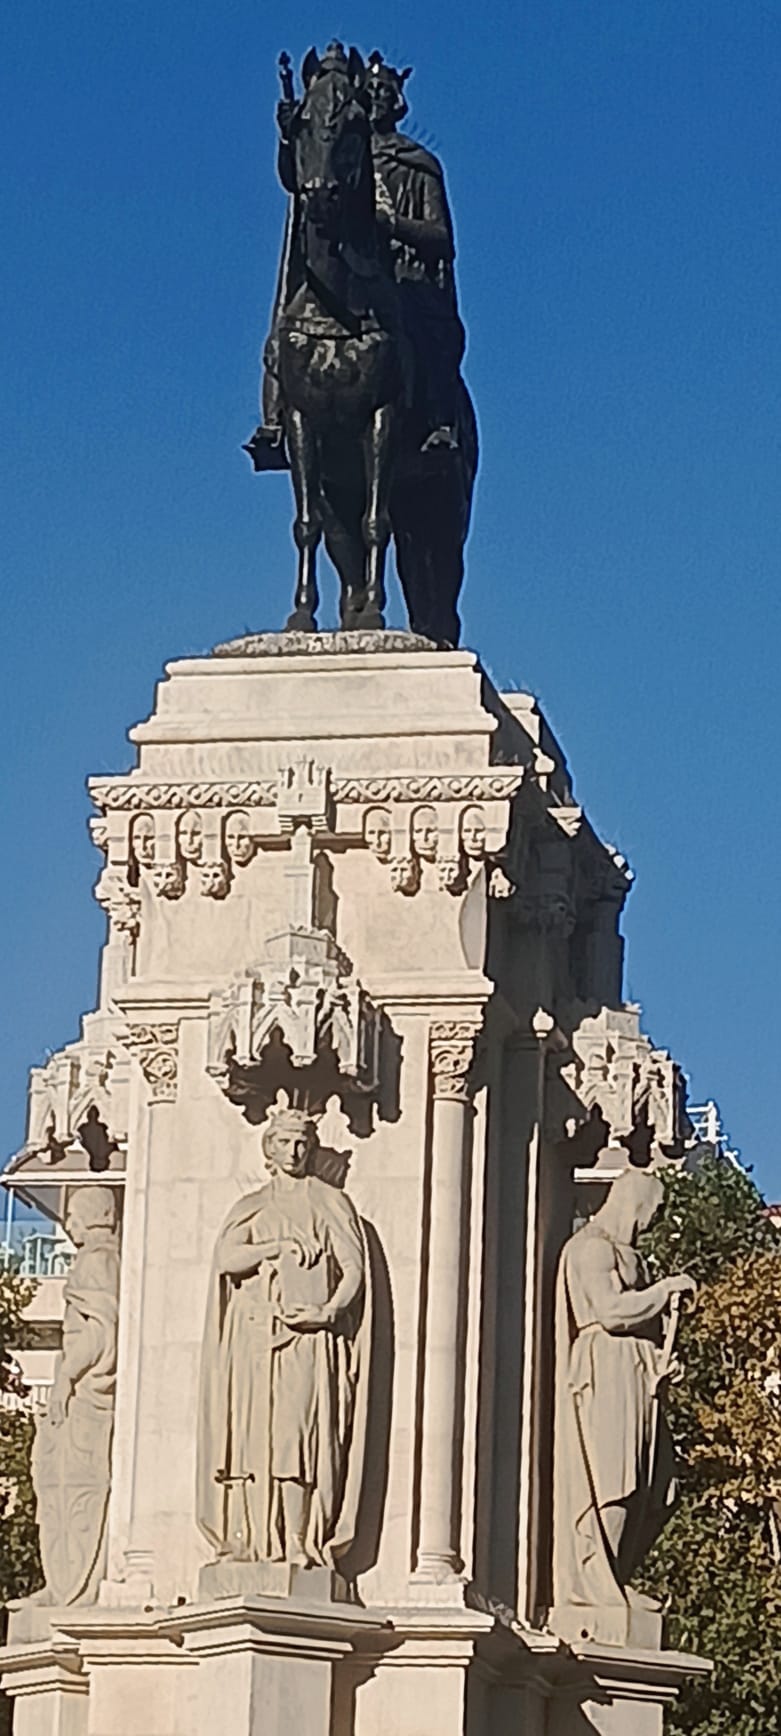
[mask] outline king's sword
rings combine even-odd
[[[239,1485],[242,1489],[245,1529],[245,1534],[242,1538],[240,1531],[235,1534],[236,1539],[240,1541],[243,1554],[246,1558],[248,1552],[251,1529],[247,1489],[248,1484],[256,1480],[253,1472],[229,1474],[225,1468],[221,1468],[215,1474],[214,1480],[217,1484],[230,1490],[233,1486]],[[227,1536],[224,1541],[228,1544]]]

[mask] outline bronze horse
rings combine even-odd
[[[322,539],[341,580],[340,621],[342,628],[383,629],[386,555],[391,533],[411,628],[441,643],[458,644],[457,605],[477,458],[477,431],[472,403],[462,381],[458,385],[458,446],[455,452],[423,454],[412,352],[404,332],[388,249],[376,217],[370,130],[363,87],[365,65],[354,48],[343,60],[309,51],[302,70],[305,92],[288,135],[293,197],[283,268],[286,295],[280,299],[272,341],[282,423],[295,495],[294,537],[299,553],[297,588],[287,628],[315,632],[318,601],[316,557]],[[259,432],[247,446],[257,468],[267,468],[258,455]]]

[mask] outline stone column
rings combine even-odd
[[[472,1119],[470,1074],[478,1023],[467,1018],[433,1022],[430,1033],[430,1058],[433,1101],[423,1387],[419,1524],[415,1579],[440,1585],[458,1577],[461,1567],[456,1529],[463,1382],[465,1193],[468,1145]]]

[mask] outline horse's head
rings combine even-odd
[[[308,52],[301,69],[305,92],[291,134],[297,187],[304,217],[321,233],[333,239],[343,238],[373,219],[374,202],[369,123],[363,86],[365,67],[357,50],[352,48],[347,56],[341,44],[333,43],[320,60],[314,48]]]

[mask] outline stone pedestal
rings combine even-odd
[[[94,839],[106,858],[97,889],[109,922],[99,1007],[77,1041],[35,1078],[30,1138],[15,1167],[28,1188],[67,1188],[91,1177],[80,1131],[93,1110],[107,1154],[100,1176],[123,1194],[119,1340],[105,1577],[96,1606],[49,1613],[48,1636],[31,1642],[12,1633],[1,1662],[22,1736],[205,1736],[215,1730],[274,1736],[502,1736],[506,1730],[573,1736],[589,1728],[637,1736],[693,1662],[619,1646],[593,1657],[579,1634],[557,1639],[540,1625],[550,1598],[553,1272],[574,1211],[572,1135],[593,1107],[572,1061],[574,1031],[595,999],[621,1005],[619,911],[630,877],[574,804],[565,760],[530,695],[498,695],[471,651],[442,652],[406,634],[313,636],[260,635],[168,666],[151,717],[130,731],[140,758],[130,774],[93,779]],[[318,1119],[317,1184],[346,1194],[358,1217],[365,1270],[368,1396],[350,1547],[310,1579],[281,1563],[220,1563],[196,1523],[195,1480],[201,1346],[216,1239],[230,1209],[267,1180],[259,1133],[278,1102],[305,1103]],[[57,1143],[49,1139],[51,1093],[56,1093]]]

